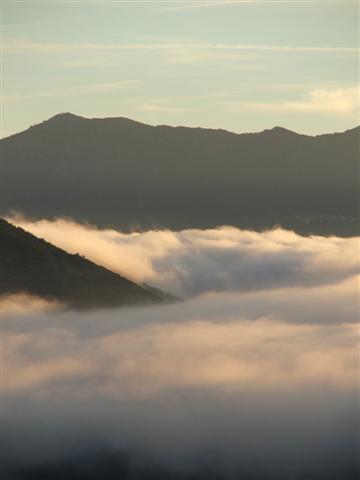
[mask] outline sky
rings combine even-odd
[[[21,1],[1,1],[2,16],[2,46],[1,137],[11,135],[64,111],[87,117],[126,117],[154,125],[162,124],[225,129],[236,132],[259,131],[279,125],[301,133],[318,134],[350,129],[359,124],[359,2],[350,0],[298,1],[294,0],[202,1],[103,1]]]

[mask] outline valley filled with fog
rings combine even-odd
[[[129,233],[83,225],[65,219],[36,221],[14,216],[13,223],[71,253],[80,253],[96,263],[125,276],[140,284],[145,283],[177,296],[178,301],[169,304],[101,309],[75,310],[53,301],[23,294],[9,295],[2,302],[5,334],[4,353],[6,364],[4,375],[6,417],[2,434],[6,439],[7,459],[3,467],[5,478],[31,479],[36,478],[104,478],[223,479],[355,479],[357,474],[358,408],[358,238],[303,236],[279,228],[262,232],[247,231],[225,226],[218,229],[173,231],[165,230]]]
[[[0,480],[360,480],[360,303],[359,154],[360,150],[359,1],[350,0],[0,0],[1,31],[0,204]]]

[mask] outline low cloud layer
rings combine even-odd
[[[80,253],[95,262],[138,282],[145,282],[181,297],[189,297],[211,291],[245,291],[281,288],[291,286],[309,286],[336,283],[352,276],[358,272],[358,238],[316,237],[303,237],[290,231],[279,229],[259,233],[230,227],[205,230],[187,230],[175,232],[169,230],[127,234],[113,230],[99,230],[95,227],[81,225],[68,220],[42,221],[33,222],[20,218],[9,219],[15,224],[71,253]]]
[[[158,307],[135,308],[85,313],[77,313],[58,310],[48,314],[49,305],[45,305],[44,313],[39,314],[39,304],[33,303],[34,314],[14,310],[6,315],[7,340],[6,344],[8,365],[11,372],[7,384],[7,392],[39,388],[54,388],[70,378],[81,390],[88,380],[100,391],[119,391],[123,395],[134,392],[155,392],[169,387],[226,385],[256,389],[260,386],[271,387],[273,383],[281,387],[321,381],[331,385],[352,388],[356,381],[357,369],[355,350],[357,335],[356,315],[351,308],[354,304],[348,294],[350,282],[334,287],[292,291],[282,290],[274,296],[263,292],[242,295],[228,294],[212,294],[181,304]]]
[[[239,293],[210,293],[173,305],[86,312],[64,311],[46,304],[41,312],[37,303],[26,311],[9,310],[5,316],[5,419],[3,433],[6,446],[5,479],[56,478],[103,478],[106,466],[108,478],[143,479],[240,479],[355,479],[357,474],[358,368],[358,328],[352,293],[357,277],[335,285]]]
[[[1,474],[6,480],[119,478],[127,480],[237,480],[241,478],[252,480],[354,480],[359,474],[358,451],[359,352],[358,309],[357,239],[305,238],[283,230],[255,233],[228,227],[214,230],[163,231],[129,234],[81,226],[64,220],[29,223],[17,220],[23,227],[69,251],[82,253],[95,261],[141,282],[147,282],[186,297],[186,301],[168,305],[78,312],[62,309],[61,305],[26,296],[12,296],[2,301],[4,339],[3,400],[4,421],[1,434],[6,453]]]

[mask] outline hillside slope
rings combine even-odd
[[[176,229],[195,227],[205,228],[226,224],[255,229],[270,227],[277,223],[304,233],[352,235],[357,233],[358,201],[358,163],[360,128],[338,133],[313,137],[295,133],[279,127],[253,134],[236,134],[221,130],[146,125],[123,118],[87,119],[70,114],[61,114],[1,141],[1,167],[4,189],[1,207],[4,214],[14,210],[37,217],[69,216],[81,221],[89,221],[98,225],[148,229],[154,227],[165,227]]]
[[[144,288],[108,270],[89,261],[78,254],[72,255],[36,237],[20,228],[14,226],[0,218],[0,296],[15,293],[27,293],[40,296],[44,298],[58,300],[74,307],[83,308],[141,304],[161,302],[166,297],[149,288]]]

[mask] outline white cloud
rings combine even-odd
[[[336,323],[327,323],[324,319],[328,311],[326,299],[337,293],[337,301],[341,303],[339,310],[345,310],[348,298],[342,285],[339,289],[327,287],[324,296],[319,290],[296,290],[304,306],[313,309],[313,323],[294,322],[297,314],[293,296],[285,295],[275,301],[259,292],[244,300],[241,296],[216,294],[173,306],[77,313],[64,311],[39,313],[39,306],[29,304],[28,310],[5,313],[7,335],[6,354],[8,375],[7,392],[17,392],[37,388],[51,389],[75,378],[80,382],[72,388],[82,390],[83,381],[90,375],[94,378],[95,391],[111,393],[122,396],[138,394],[147,396],[169,388],[186,387],[232,386],[236,388],[271,389],[274,383],[283,388],[322,381],[337,388],[353,388],[357,379],[356,350],[358,333],[356,323],[346,323],[347,318],[339,318]],[[106,376],[100,374],[107,369]],[[30,329],[25,326],[31,322]]]
[[[57,308],[61,308],[61,304],[53,300],[46,300],[36,296],[20,293],[16,293],[18,294],[13,294],[0,296],[1,308],[1,314],[5,316],[10,315],[14,315],[25,314],[31,311],[34,313],[39,312],[43,312],[47,310],[53,310]]]
[[[232,227],[204,230],[187,230],[175,232],[169,230],[127,234],[113,230],[100,230],[64,220],[30,222],[20,218],[16,218],[11,221],[38,236],[72,253],[79,252],[91,260],[136,281],[148,283],[180,296],[191,296],[210,291],[273,289],[291,286],[308,286],[332,283],[349,278],[358,272],[358,238],[315,237],[303,237],[292,232],[279,229],[260,233],[242,230]]]
[[[359,119],[359,109],[360,87],[349,87],[351,88],[325,89],[316,89],[309,92],[302,100],[269,102],[243,102],[227,103],[225,107],[226,111],[238,111],[251,110],[258,111],[281,112],[308,113],[313,113],[335,115],[351,117]]]
[[[351,455],[358,429],[358,324],[348,322],[349,294],[354,287],[346,282],[319,288],[284,290],[277,295],[270,290],[243,295],[233,294],[211,294],[178,304],[155,307],[83,312],[38,310],[38,306],[6,314],[2,320],[7,339],[4,343],[4,383],[6,395],[6,419],[1,434],[7,448],[6,462],[11,471],[22,466],[29,472],[33,465],[49,465],[50,471],[69,458],[72,468],[110,448],[119,459],[121,452],[133,455],[137,464],[148,465],[149,457],[162,470],[184,469],[196,473],[202,473],[203,462],[223,479],[246,478],[241,469],[251,464],[251,477],[257,480],[269,477],[279,480],[311,477],[351,480],[346,474],[356,460]],[[311,323],[305,318],[311,311]],[[104,478],[102,473],[92,478]],[[19,475],[11,478],[31,478]]]
[[[200,293],[197,297],[170,305],[74,312],[46,302],[25,297],[10,297],[3,312],[4,352],[3,380],[6,420],[1,431],[1,440],[7,451],[2,467],[6,478],[64,478],[65,473],[75,478],[104,478],[104,465],[108,478],[122,478],[124,470],[129,478],[143,478],[139,472],[151,472],[145,478],[254,479],[324,478],[331,480],[355,478],[357,464],[359,356],[358,305],[358,239],[304,237],[280,229],[259,233],[227,227],[214,230],[160,231],[130,234],[81,226],[64,220],[52,222],[17,222],[37,234],[69,250],[82,252],[104,264],[169,286],[190,285],[190,291]]]

